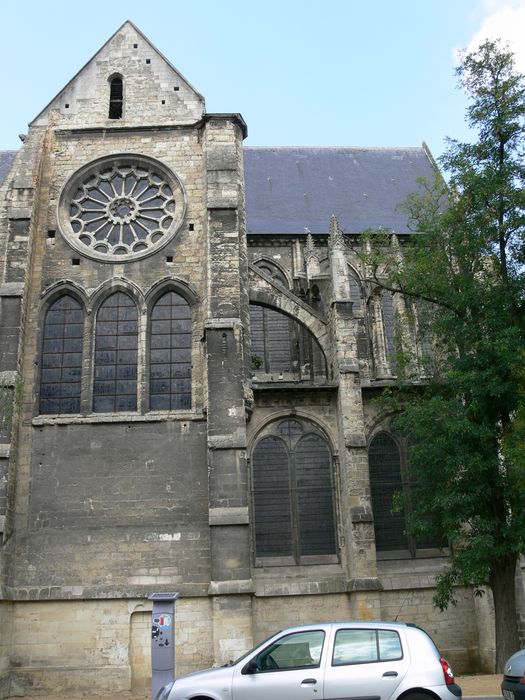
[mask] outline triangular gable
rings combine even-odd
[[[29,126],[46,126],[51,122],[54,126],[75,127],[107,126],[108,121],[120,123],[124,126],[132,126],[187,122],[199,120],[205,112],[205,99],[131,21],[127,20],[32,121]],[[108,120],[109,80],[114,74],[122,76],[124,84],[124,111],[122,120]]]

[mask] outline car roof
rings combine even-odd
[[[405,629],[408,627],[418,629],[416,625],[409,623],[393,621],[373,620],[364,621],[356,620],[352,620],[348,621],[334,621],[322,622],[304,625],[300,625],[288,628],[284,628],[279,631],[279,633],[286,632],[305,631],[318,629],[321,627],[340,627],[351,626],[355,628],[370,629],[375,629],[379,627],[383,628],[400,629]]]

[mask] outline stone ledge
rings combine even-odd
[[[20,207],[12,206],[8,208],[8,220],[24,220],[28,221],[31,219],[32,209],[31,207]]]
[[[348,592],[373,591],[379,591],[383,590],[383,586],[377,577],[363,577],[361,578],[355,578],[349,579],[348,584]]]
[[[0,387],[15,387],[17,378],[18,374],[17,371],[2,371],[0,374]]]
[[[209,522],[210,526],[231,525],[244,525],[249,524],[249,512],[248,507],[217,507],[209,509]]]
[[[247,579],[243,580],[219,581],[211,581],[208,588],[208,593],[211,595],[223,595],[246,594],[250,594],[254,593],[254,584],[252,579]]]
[[[239,429],[236,433],[224,435],[212,435],[208,436],[208,448],[211,450],[219,450],[223,449],[227,450],[234,449],[234,450],[239,449],[243,450],[246,449],[246,435],[244,430]]]
[[[240,318],[217,318],[207,319],[204,323],[204,330],[220,330],[238,328],[242,328],[242,323]]]
[[[168,584],[160,584],[156,586],[151,585],[119,586],[39,586],[3,587],[3,600],[25,602],[47,600],[76,600],[80,601],[91,600],[147,599],[150,594],[159,590],[165,590]],[[176,583],[175,588],[183,597],[208,597],[208,583],[202,583]]]
[[[12,282],[0,285],[0,297],[22,297],[24,292],[24,283]]]
[[[257,583],[255,592],[257,597],[277,597],[315,595],[319,595],[339,593],[348,593],[348,583],[344,576],[338,576],[330,579],[314,581],[286,581],[281,580],[273,582],[263,581]]]
[[[351,519],[352,523],[361,522],[373,522],[373,516],[372,511],[364,506],[358,506],[350,508]]]
[[[83,415],[79,414],[75,415],[38,416],[33,418],[31,422],[33,426],[38,427],[46,425],[92,424],[97,423],[113,423],[170,422],[201,421],[205,420],[205,416],[203,412],[191,413],[182,413],[178,414],[172,413],[152,413],[143,414],[93,414]]]
[[[360,447],[367,447],[367,443],[366,436],[361,433],[350,433],[345,436],[345,445],[347,448]]]

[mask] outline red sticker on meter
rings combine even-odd
[[[171,615],[163,614],[158,617],[159,622],[158,623],[161,628],[168,628],[172,625],[172,620]]]

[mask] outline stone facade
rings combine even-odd
[[[440,614],[431,605],[435,575],[446,562],[440,549],[384,548],[378,544],[369,461],[371,439],[389,426],[377,415],[376,395],[393,377],[386,315],[404,316],[403,300],[395,298],[386,307],[359,260],[359,231],[344,236],[334,216],[322,233],[247,232],[243,141],[247,130],[240,114],[206,114],[203,98],[130,22],[126,22],[35,120],[0,189],[0,385],[3,416],[0,449],[0,695],[132,691],[141,695],[149,688],[150,592],[178,590],[176,648],[178,674],[232,659],[279,627],[334,618],[403,618],[424,626],[461,673],[490,669],[494,645],[489,595],[481,601],[461,590],[457,609]],[[97,162],[134,163],[154,163],[181,185],[166,230],[123,257],[96,253],[96,233],[72,246],[74,209],[65,200],[77,173]],[[270,556],[260,543],[259,531],[271,526],[258,501],[257,473],[267,467],[261,445],[275,445],[283,425],[294,448],[294,470],[306,458],[291,433],[302,430],[323,460],[329,453],[329,478],[322,483],[335,532],[314,549],[303,535],[300,496],[291,510],[293,548]],[[152,321],[159,300],[172,292],[191,312],[191,330],[185,352],[191,371],[191,404],[163,411],[152,404]],[[133,410],[94,411],[98,345],[105,299],[120,294],[135,311],[133,357]],[[78,409],[55,413],[40,408],[47,389],[44,358],[50,309],[67,296],[79,311],[74,388]],[[140,198],[126,185],[103,200],[104,216],[126,232],[126,221],[139,219]],[[115,75],[123,84],[120,118],[108,117],[108,104]],[[275,354],[287,345],[288,360],[275,363]],[[404,328],[403,342],[417,343],[411,329]],[[50,340],[50,355],[68,364]]]

